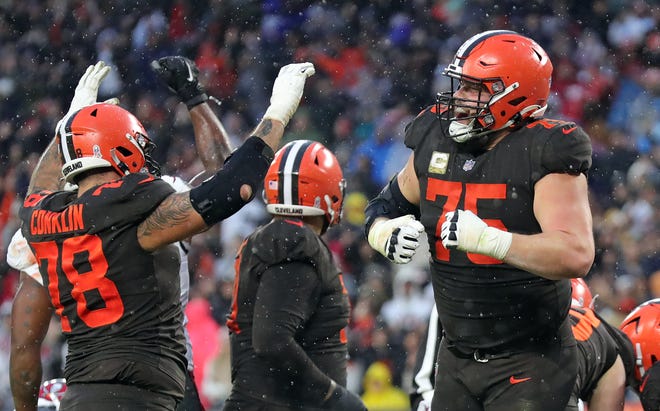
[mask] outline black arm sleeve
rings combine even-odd
[[[410,214],[414,215],[416,219],[420,219],[420,212],[419,207],[409,202],[402,193],[398,184],[396,175],[390,181],[376,197],[370,200],[365,210],[365,235],[367,238],[371,226],[376,218],[381,217],[394,218]]]
[[[270,267],[263,273],[256,297],[253,321],[253,347],[256,353],[269,363],[277,373],[295,383],[300,389],[296,390],[304,401],[317,401],[325,397],[332,380],[315,365],[294,337],[304,326],[315,310],[319,299],[320,281],[312,266],[300,261]]]
[[[252,199],[262,184],[266,173],[274,156],[273,150],[259,137],[250,137],[241,147],[234,151],[226,161],[222,169],[201,185],[190,190],[190,200],[193,207],[202,217],[207,225],[210,226],[234,214]],[[249,185],[252,190],[252,196],[247,202],[240,197],[240,187],[245,184]]]

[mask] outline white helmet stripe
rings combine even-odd
[[[281,176],[282,180],[282,198],[283,204],[287,204],[291,205],[294,204],[294,188],[297,193],[297,187],[294,187],[294,180],[297,185],[297,174],[302,155],[304,154],[306,147],[311,143],[308,141],[297,141],[292,143],[292,146],[288,152],[285,159],[283,159],[284,163]]]
[[[463,43],[456,53],[455,58],[453,64],[458,67],[462,67],[464,63],[466,58],[476,46],[486,39],[497,35],[504,34],[517,34],[516,32],[507,30],[490,30],[475,35]]]
[[[58,122],[57,127],[57,134],[59,134],[60,140],[60,151],[63,157],[63,163],[67,163],[73,159],[72,155],[75,155],[73,147],[72,137],[71,126],[73,119],[78,112],[77,110],[66,115]]]

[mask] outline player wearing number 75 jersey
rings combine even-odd
[[[443,73],[451,80],[452,89],[438,94],[437,104],[422,111],[406,129],[405,144],[413,151],[406,165],[367,207],[366,233],[371,246],[396,263],[407,263],[415,252],[420,232],[424,230],[429,241],[433,287],[439,320],[444,331],[438,357],[433,410],[564,410],[576,378],[576,346],[567,317],[570,304],[570,278],[585,276],[594,260],[594,246],[586,174],[591,164],[591,146],[588,136],[574,123],[543,118],[550,89],[552,65],[546,52],[531,39],[511,31],[497,30],[480,33],[465,41]]]

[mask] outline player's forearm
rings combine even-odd
[[[197,153],[203,164],[205,169],[209,173],[213,173],[219,170],[231,152],[231,147],[228,135],[222,124],[211,108],[207,103],[203,103],[196,106],[190,110],[190,114],[194,131]]]
[[[514,266],[542,277],[554,280],[581,277],[589,271],[594,259],[594,246],[592,238],[578,238],[574,235],[557,231],[532,235],[513,234],[511,245],[504,259],[505,262]]]
[[[57,139],[54,138],[43,153],[36,166],[31,177],[28,192],[30,194],[37,191],[46,190],[54,191],[60,189],[63,184],[61,173],[62,164],[57,145]]]
[[[284,378],[295,383],[304,401],[312,401],[324,397],[330,387],[331,379],[315,363],[295,338],[296,333],[300,331],[316,311],[318,291],[321,287],[318,275],[310,265],[300,262],[273,265],[262,274],[259,288],[255,300],[252,334],[252,342],[255,352]],[[300,302],[300,296],[305,296],[306,301]],[[337,383],[344,384],[343,380]]]
[[[254,194],[262,184],[269,165],[273,158],[274,153],[261,139],[251,137],[239,148],[216,174],[188,192],[170,194],[138,228],[138,240],[144,250],[153,251],[164,245],[183,240],[208,228],[235,213],[252,199]]]
[[[37,411],[38,394],[42,376],[42,367],[41,363],[40,350],[38,346],[30,346],[16,347],[12,346],[10,358],[10,384],[16,411]]]
[[[256,332],[253,328],[253,346],[257,354],[274,369],[276,374],[294,382],[299,389],[297,390],[302,400],[314,402],[323,397],[333,381],[318,368],[292,336],[282,329],[278,331],[273,327],[266,327]]]
[[[605,411],[619,411],[624,409],[624,404],[626,384],[626,371],[620,356],[619,355],[613,365],[601,377],[596,386],[589,402],[589,408],[594,410]]]
[[[171,244],[183,240],[208,228],[201,216],[193,207],[190,201],[189,193],[184,192],[171,194],[156,208],[149,217],[138,226],[137,234],[139,243],[144,250],[153,251],[167,244]]]
[[[284,132],[284,125],[282,122],[268,118],[264,118],[257,126],[251,135],[261,138],[273,151],[277,151]]]

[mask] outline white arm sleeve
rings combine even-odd
[[[43,280],[39,271],[36,260],[26,240],[19,229],[16,232],[12,238],[7,251],[7,261],[10,266],[15,269],[24,272],[41,284],[43,286]]]

